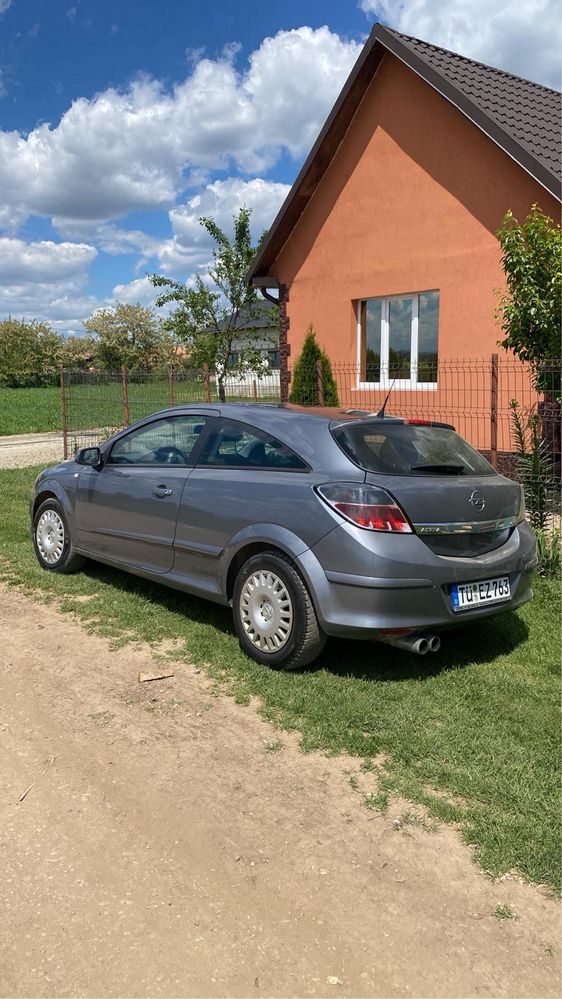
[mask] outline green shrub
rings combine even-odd
[[[325,406],[339,406],[339,401],[336,383],[332,372],[330,360],[325,352],[317,343],[314,328],[310,325],[307,332],[302,351],[294,366],[292,387],[289,397],[289,401],[296,404],[306,406],[320,406],[320,399],[317,369],[317,363],[320,359],[321,364]]]
[[[547,577],[556,578],[560,575],[561,563],[561,537],[560,530],[554,530],[550,535],[541,529],[536,531],[537,541],[538,571],[541,576]]]
[[[28,322],[8,318],[0,322],[0,386],[15,388],[51,385],[56,384],[58,377],[58,367],[61,361],[61,353],[62,337],[45,324],[36,321]]]
[[[535,531],[546,531],[554,488],[553,469],[553,461],[547,442],[542,434],[541,419],[538,413],[534,412],[523,415],[516,400],[511,400],[510,405],[512,413],[512,428],[516,457],[516,469],[518,478],[524,489],[527,510],[530,522]]]

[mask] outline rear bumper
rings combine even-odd
[[[536,562],[536,546],[533,534],[525,523],[515,530],[507,543],[498,550],[477,558],[452,558],[435,555],[418,537],[381,536],[361,532],[359,538],[348,535],[358,529],[345,527],[332,532],[313,549],[300,556],[301,567],[307,579],[322,628],[329,635],[366,639],[385,629],[440,630],[461,626],[517,608],[532,598],[532,575]],[[477,581],[506,575],[510,578],[511,596],[509,600],[458,612],[453,611],[450,592],[452,583]],[[346,558],[357,542],[364,547],[364,538],[365,534],[371,558],[358,560],[362,569],[368,564],[376,575],[347,571],[351,566]],[[345,571],[335,565],[344,563]]]

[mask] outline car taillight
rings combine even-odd
[[[387,532],[412,533],[412,529],[404,513],[389,493],[380,488],[361,484],[334,483],[318,487],[317,492],[325,502],[345,518],[357,526],[369,530]]]

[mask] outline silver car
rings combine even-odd
[[[532,598],[531,577],[536,561],[535,537],[526,522],[522,487],[502,476],[449,425],[378,415],[332,418],[279,406],[222,404],[171,408],[138,422],[99,447],[82,448],[74,459],[40,473],[31,496],[32,540],[41,566],[50,572],[72,572],[88,557],[231,607],[242,649],[260,663],[292,670],[314,661],[329,636],[378,639],[422,654],[439,649],[439,631],[518,607]]]

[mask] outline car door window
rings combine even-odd
[[[191,456],[205,426],[206,418],[199,415],[183,415],[156,420],[130,432],[115,443],[108,458],[108,464],[159,465],[192,465]]]
[[[219,420],[215,432],[210,434],[197,464],[222,467],[277,469],[282,470],[307,470],[307,464],[286,445],[262,431],[241,422],[232,420]]]

